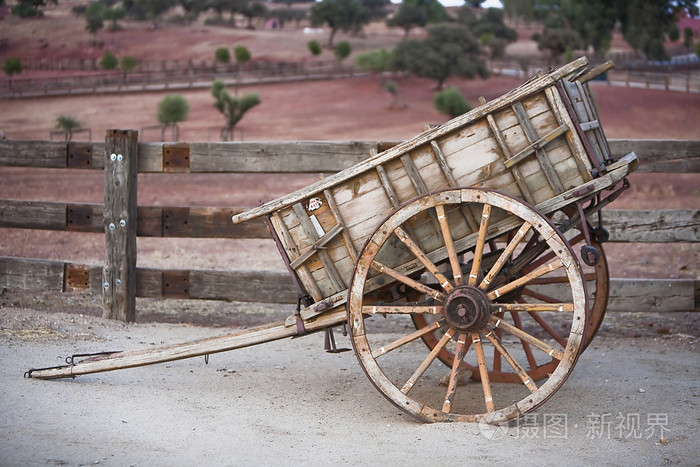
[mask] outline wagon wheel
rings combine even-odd
[[[588,266],[580,259],[580,245],[585,239],[582,233],[567,236],[582,269],[588,296],[588,305],[585,330],[582,341],[581,352],[585,350],[595,336],[604,318],[609,296],[609,272],[607,262],[602,245],[594,241],[590,244],[600,252],[600,261],[594,266]],[[551,275],[534,280],[532,286],[520,289],[518,300],[522,302],[539,301],[554,303],[559,302],[558,298],[548,295],[548,290],[568,281],[564,275]],[[486,356],[491,364],[489,368],[489,380],[495,382],[521,383],[520,379],[509,365],[503,366],[498,352],[493,348],[493,355]],[[559,364],[555,358],[528,361],[527,373],[536,381],[546,377]],[[540,333],[544,332],[561,343],[564,339],[557,330],[556,318],[530,313],[534,321],[532,324]],[[455,357],[452,349],[446,346],[439,351],[437,358],[450,368]],[[489,254],[493,252],[497,254],[507,246],[506,235],[488,243]],[[411,314],[415,329],[422,329],[431,322],[430,317],[423,314]],[[438,345],[440,337],[432,332],[420,336],[424,343],[431,349]],[[478,366],[462,361],[462,367],[471,371],[472,379],[480,381]],[[512,312],[511,319],[516,327],[522,328],[522,320],[518,312]],[[529,344],[522,340],[520,344],[524,351],[529,352]],[[471,262],[462,267],[463,271],[471,270]],[[538,260],[539,256],[523,266],[525,268]],[[527,245],[520,254],[524,254],[529,250]],[[482,264],[482,275],[486,273]],[[535,245],[528,245],[531,250]]]
[[[359,257],[348,296],[348,317],[353,345],[361,365],[372,382],[387,398],[404,411],[425,421],[491,421],[515,418],[540,406],[561,386],[572,369],[580,352],[586,317],[586,293],[579,262],[565,239],[548,220],[531,207],[500,193],[477,189],[452,189],[421,197],[400,208],[373,233]],[[567,297],[558,303],[536,302],[521,303],[521,291],[539,278],[561,270],[568,284]],[[533,334],[523,322],[512,324],[500,314],[520,317],[521,313],[538,316],[545,313],[564,315],[568,326],[563,345],[550,336]],[[545,249],[538,264],[515,277],[499,273],[522,243],[534,243]],[[372,294],[388,282],[395,281],[430,298],[421,301],[377,303]],[[490,380],[485,354],[493,348],[512,369],[523,385],[506,384]],[[512,231],[512,239],[483,278],[475,274],[483,257],[484,243]],[[536,353],[555,358],[556,362],[546,380],[538,385],[526,369]],[[443,348],[449,348],[453,355],[445,388],[439,386],[444,366],[432,365]],[[464,360],[479,370],[481,383],[462,383]],[[472,265],[477,264],[464,278],[458,259],[459,254],[474,250]],[[434,316],[438,319],[415,331],[408,317],[413,314]],[[463,216],[465,208],[481,220],[479,232],[470,234]],[[433,289],[412,278],[426,270],[441,286]],[[418,339],[426,333],[435,333],[440,338],[433,349],[427,349]],[[369,318],[381,313],[400,335],[388,332],[383,320]],[[453,275],[443,273],[437,265],[446,260]],[[517,349],[524,340],[527,351]]]

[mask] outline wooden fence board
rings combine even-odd
[[[59,292],[63,292],[64,274],[64,263],[55,261],[31,259],[7,257],[0,257],[0,288],[14,288],[18,289]]]
[[[700,210],[607,210],[603,209],[603,224],[610,233],[610,241],[619,242],[659,243],[674,242],[700,242]]]
[[[24,141],[0,140],[0,166],[32,167],[39,168],[65,168],[67,165],[67,143],[63,142],[37,141]]]
[[[700,173],[700,140],[620,140],[610,139],[609,144],[613,158],[618,158],[634,151],[640,160],[637,172],[661,172],[684,173]]]

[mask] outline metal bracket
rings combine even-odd
[[[90,143],[69,142],[67,148],[67,157],[66,164],[68,168],[93,168],[92,160],[93,156],[92,149],[94,144]]]
[[[167,144],[163,144],[163,172],[190,172],[190,149],[189,144],[175,143],[177,144]]]
[[[93,232],[94,211],[92,207],[83,205],[66,205],[66,231]],[[102,231],[101,218],[100,220],[99,231]]]
[[[170,270],[168,271],[163,271],[162,276],[162,293],[164,298],[190,298],[189,289],[189,271],[177,270]]]

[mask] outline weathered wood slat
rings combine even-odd
[[[431,149],[437,162],[445,177],[449,187],[457,188],[457,181],[455,177],[447,163],[447,161],[439,145],[436,141],[431,141]],[[460,210],[470,228],[474,231],[478,230],[478,225],[472,213],[464,206],[460,206]],[[487,118],[490,118],[489,122],[493,121],[493,117],[488,114]]]
[[[700,242],[700,210],[615,210],[603,209],[603,225],[610,233],[610,241],[617,242],[663,243],[672,242]]]
[[[530,144],[530,145],[505,161],[506,168],[510,168],[512,167],[523,159],[534,153],[556,138],[564,134],[568,131],[568,127],[564,123],[549,133]]]
[[[344,244],[347,251],[352,260],[353,264],[356,263],[358,254],[357,250],[347,230],[347,227],[338,208],[335,198],[330,190],[324,190],[324,195],[328,203],[337,225],[341,227],[341,231]]]
[[[191,143],[190,148],[190,171],[195,172],[263,172],[267,173],[292,172],[300,173],[309,172],[337,172],[355,164],[369,157],[371,150],[377,150],[377,143],[369,142],[266,142],[262,143],[232,142],[230,143]]]
[[[32,167],[39,168],[65,168],[67,165],[67,143],[63,142],[35,141],[22,141],[0,140],[0,166]]]
[[[63,291],[64,277],[64,263],[55,261],[8,257],[0,257],[0,288],[6,288],[37,291],[46,291],[59,292]]]
[[[640,165],[636,172],[660,172],[683,173],[700,173],[700,140],[620,140],[610,139],[609,144],[612,156],[616,159],[634,151],[640,159]]]

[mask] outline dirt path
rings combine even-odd
[[[6,309],[15,317],[0,328],[0,459],[1,465],[271,465],[284,459],[287,465],[332,464],[415,465],[452,463],[457,459],[473,464],[556,465],[583,463],[591,465],[627,465],[694,464],[698,457],[697,407],[700,385],[697,369],[697,345],[689,336],[671,335],[664,338],[598,338],[581,358],[571,378],[557,394],[534,415],[497,431],[474,424],[422,425],[397,410],[376,391],[363,374],[352,353],[324,354],[322,334],[213,355],[208,366],[200,358],[55,382],[23,379],[22,373],[31,366],[60,364],[61,357],[74,352],[145,348],[219,334],[221,329],[150,323],[129,325],[87,316]],[[347,338],[340,338],[339,345],[348,346]]]

